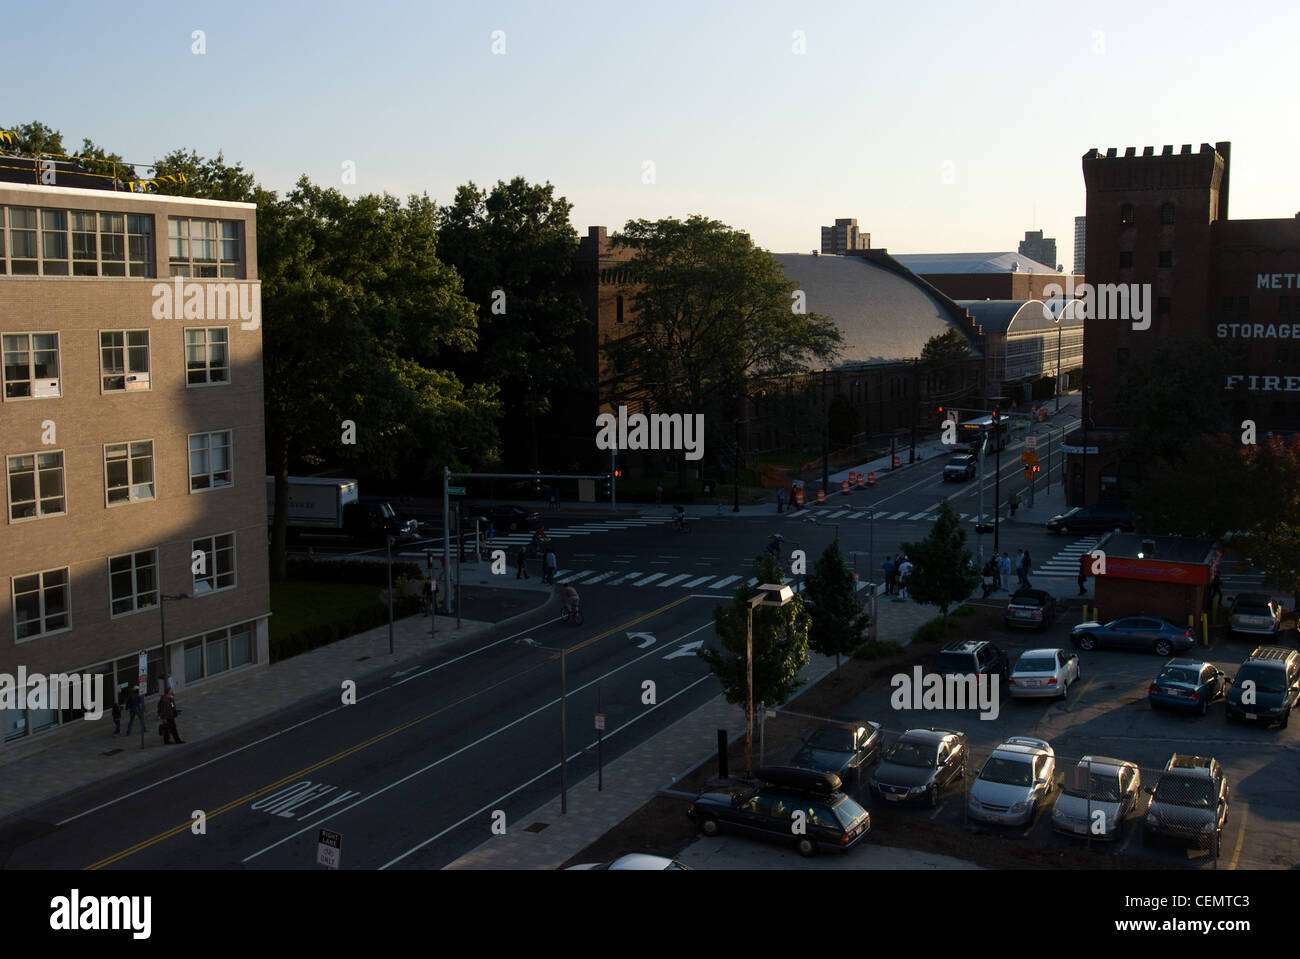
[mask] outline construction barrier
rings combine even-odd
[[[892,458],[892,467],[897,469],[900,465],[901,461],[899,455],[894,455]]]
[[[848,495],[850,491],[850,484],[847,479],[842,481],[841,486],[841,495]]]
[[[819,489],[817,495],[817,504],[824,504],[825,500],[825,492],[823,489]]]
[[[871,487],[875,485],[876,483],[875,473],[873,471],[867,473],[867,486]]]
[[[805,498],[803,487],[796,487],[795,492],[795,503],[800,507],[804,506]]]

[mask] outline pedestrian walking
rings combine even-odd
[[[662,500],[663,490],[662,483],[658,483],[656,490],[656,501],[658,504],[662,504]]]
[[[996,565],[991,558],[984,565],[982,572],[982,583],[983,591],[982,598],[987,599],[994,586],[994,572]]]
[[[896,566],[891,556],[887,556],[882,564],[882,569],[885,580],[885,589],[886,595],[891,595],[895,592],[896,582]]]
[[[141,723],[142,731],[148,731],[145,725],[144,700],[138,686],[134,686],[127,699],[127,706],[129,713],[127,735],[131,734],[134,723],[137,717]]]
[[[526,564],[527,556],[527,548],[521,545],[516,552],[516,556],[517,574],[516,579],[530,579]]]
[[[784,487],[778,489],[777,498],[777,507],[778,514],[783,513],[786,502],[786,495]]]
[[[1209,594],[1213,603],[1222,604],[1222,584],[1219,572],[1216,570],[1215,574],[1210,583]]]
[[[553,486],[550,487],[549,504],[551,509],[553,510],[558,508],[558,490]]]
[[[1011,493],[1008,500],[1008,504],[1010,515],[1014,519],[1019,503],[1019,498],[1015,493]]]
[[[1077,579],[1079,591],[1078,596],[1086,596],[1086,590],[1085,586],[1087,577],[1087,573],[1081,569]]]
[[[1013,569],[1012,562],[1007,551],[1003,551],[999,562],[1001,571],[1002,583],[1009,585]]]
[[[114,724],[113,736],[120,734],[120,726],[123,710],[120,698],[114,700],[111,707],[112,717]]]
[[[910,560],[904,556],[898,570],[899,596],[904,599],[910,598],[908,587],[908,578],[914,567]]]
[[[1002,590],[1002,574],[1000,560],[996,553],[989,560],[990,571],[993,578],[993,593]]]
[[[555,574],[557,567],[557,558],[555,553],[552,549],[548,547],[545,554],[543,562],[543,583],[548,585],[553,583]]]
[[[1024,550],[1018,549],[1015,561],[1015,570],[1018,581],[1021,588],[1025,588],[1024,557]]]
[[[164,744],[183,744],[176,726],[176,721],[179,711],[175,703],[174,692],[169,689],[161,698],[159,704],[160,732],[164,740]]]
[[[1022,564],[1022,583],[1025,588],[1032,588],[1032,584],[1029,579],[1029,575],[1032,567],[1032,562],[1029,551],[1025,550],[1023,553]]]

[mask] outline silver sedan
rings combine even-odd
[[[1026,650],[1019,657],[1008,678],[1008,690],[1012,698],[1059,697],[1063,700],[1068,698],[1069,687],[1080,679],[1079,659],[1076,653],[1059,648]]]

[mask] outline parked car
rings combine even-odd
[[[1148,842],[1158,839],[1193,840],[1202,846],[1217,845],[1228,814],[1229,788],[1227,778],[1218,762],[1213,758],[1175,754],[1169,760],[1156,785],[1147,789],[1151,796],[1144,824],[1144,840]]]
[[[1135,527],[1132,513],[1121,507],[1101,505],[1086,507],[1075,507],[1048,520],[1045,525],[1048,531],[1060,534],[1109,532],[1118,529],[1125,532],[1133,532]]]
[[[967,737],[962,733],[952,730],[930,727],[907,730],[899,740],[886,749],[870,781],[871,794],[889,803],[921,802],[935,808],[944,789],[961,779],[967,752]]]
[[[1164,665],[1149,689],[1148,700],[1152,709],[1163,707],[1200,712],[1202,716],[1206,714],[1210,705],[1226,694],[1228,686],[1225,674],[1211,663],[1191,659],[1181,658],[1171,660]]]
[[[1057,614],[1057,606],[1055,598],[1044,590],[1031,588],[1017,589],[1010,599],[1004,617],[1004,623],[1007,627],[1018,628],[1035,628],[1046,629],[1055,621]]]
[[[995,748],[980,770],[969,791],[968,814],[974,819],[998,824],[1023,825],[1030,823],[1040,805],[1051,793],[1055,772],[1055,756],[1052,747],[1044,740],[1028,737],[1012,737]]]
[[[1078,836],[1092,836],[1099,839],[1117,839],[1121,837],[1125,821],[1137,808],[1141,789],[1139,767],[1132,762],[1101,756],[1085,756],[1066,773],[1052,812],[1052,827],[1058,831]]]
[[[792,766],[837,774],[848,791],[855,791],[861,785],[863,774],[879,757],[881,740],[879,723],[866,722],[860,725],[825,725],[814,731],[790,761]]]
[[[1008,692],[1014,698],[1059,697],[1063,700],[1067,699],[1069,687],[1080,679],[1079,657],[1076,653],[1057,648],[1026,650],[1019,657],[1008,678]]]
[[[622,856],[612,861],[579,864],[568,867],[568,870],[623,870],[644,871],[689,870],[693,868],[676,860],[655,855],[633,853]]]
[[[969,453],[960,453],[951,456],[948,462],[943,468],[943,481],[967,481],[976,475],[977,464],[976,457]]]
[[[480,516],[489,519],[498,532],[521,531],[530,531],[542,525],[539,511],[509,505],[498,505],[489,507],[477,506],[466,507],[463,512],[468,517]]]
[[[959,640],[947,644],[935,657],[933,667],[935,672],[946,674],[995,674],[999,676],[1005,675],[1008,670],[1008,659],[1004,651],[991,642],[980,640]]]
[[[1261,593],[1245,593],[1236,595],[1231,605],[1228,619],[1229,629],[1232,634],[1243,634],[1260,635],[1270,638],[1275,637],[1281,629],[1282,613],[1281,606],[1268,595]]]
[[[1195,645],[1195,638],[1189,630],[1162,619],[1151,617],[1136,616],[1118,619],[1105,624],[1094,621],[1083,622],[1071,630],[1071,640],[1078,648],[1087,651],[1100,647],[1123,649],[1148,650],[1162,656],[1168,656],[1175,652],[1183,652]]]
[[[1281,647],[1262,646],[1256,648],[1239,668],[1233,678],[1225,700],[1225,717],[1227,721],[1242,719],[1265,725],[1275,722],[1282,728],[1287,727],[1290,714],[1300,700],[1300,652]]]
[[[723,829],[777,842],[791,842],[799,853],[806,857],[814,856],[820,848],[837,849],[847,852],[870,832],[870,814],[842,790],[839,776],[786,767],[764,767],[757,770],[760,785],[730,792],[701,793],[688,809],[688,815],[707,836],[717,836]],[[803,833],[796,832],[796,823],[803,821]]]

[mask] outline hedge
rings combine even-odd
[[[386,624],[388,620],[387,604],[378,604],[360,611],[353,617],[296,631],[271,642],[270,651],[271,662],[276,662]],[[394,620],[413,615],[420,611],[420,597],[394,596]],[[341,564],[315,564],[320,565],[345,565]],[[386,567],[379,566],[386,574]],[[355,565],[371,565],[359,563]]]
[[[346,582],[387,588],[388,576],[388,563],[369,562],[356,560],[338,561],[322,561],[302,559],[291,559],[286,562],[286,574],[289,579],[328,582]],[[392,565],[394,584],[401,578],[422,580],[427,576],[417,563],[403,562]]]

